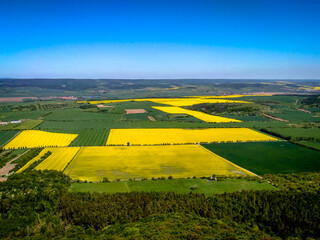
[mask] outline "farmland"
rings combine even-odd
[[[293,127],[291,128],[268,128],[267,130],[274,133],[281,135],[285,138],[297,140],[297,141],[306,140],[316,141],[320,142],[320,128],[297,128]]]
[[[236,164],[257,174],[273,173],[271,174],[282,173],[307,172],[320,171],[320,151],[310,149],[287,142],[269,142],[267,143],[232,143],[214,144],[204,145],[206,148]]]
[[[18,132],[19,131],[0,131],[0,146],[4,145],[5,143],[15,136]]]
[[[318,107],[314,105],[314,101],[304,96],[274,96],[266,94],[240,94],[219,96],[215,94],[202,96],[191,90],[190,95],[181,95],[189,89],[168,87],[168,95],[153,97],[153,90],[148,92],[148,98],[136,98],[134,91],[125,95],[129,99],[122,99],[120,94],[113,99],[100,99],[77,101],[38,101],[34,99],[19,103],[3,103],[0,107],[0,118],[4,121],[22,120],[22,123],[11,123],[0,127],[1,140],[5,145],[2,149],[36,148],[44,147],[36,162],[50,149],[51,155],[34,169],[63,169],[66,162],[70,163],[65,172],[77,180],[102,181],[105,176],[110,180],[137,178],[163,177],[161,173],[167,177],[171,174],[174,178],[200,176],[204,170],[198,169],[191,171],[192,166],[178,159],[196,159],[199,153],[200,162],[208,171],[204,175],[218,174],[224,172],[207,163],[203,163],[203,158],[207,154],[230,164],[234,163],[243,168],[238,174],[245,174],[241,171],[248,170],[256,174],[297,172],[312,170],[312,166],[317,167],[317,154],[303,145],[316,148],[319,136],[317,119]],[[152,156],[156,158],[155,162],[151,161],[146,169],[141,168],[143,164],[135,159],[140,158],[142,162]],[[74,158],[68,157],[66,147],[80,150]],[[264,114],[279,116],[289,121],[283,122],[268,118]],[[180,157],[174,157],[179,147],[189,149]],[[204,153],[197,144],[203,144],[214,153]],[[269,158],[264,152],[279,152],[279,157]],[[302,161],[300,155],[309,156],[304,166],[298,163]],[[285,142],[284,139],[299,142],[300,146]],[[164,155],[162,147],[168,147],[167,151],[171,157]],[[66,158],[59,168],[57,158]],[[224,175],[232,174],[237,171],[225,170]],[[258,156],[263,159],[258,162],[254,156]],[[16,137],[8,143],[9,139],[18,133]],[[243,164],[240,159],[244,159],[248,162]],[[145,151],[134,149],[144,147]],[[163,167],[169,169],[167,175]],[[174,91],[179,94],[170,96]],[[310,100],[313,105],[307,105]],[[168,164],[170,158],[172,163]],[[114,96],[110,91],[110,96]],[[297,109],[307,109],[302,111]]]
[[[28,120],[24,122],[13,128],[16,130],[28,130],[32,129],[43,122],[43,120]]]
[[[207,122],[240,122],[239,120],[226,118],[217,116],[214,116],[207,114],[195,111],[185,109],[178,107],[154,107],[154,108],[167,113],[174,114],[187,114],[194,117],[204,121]]]
[[[24,130],[17,136],[3,147],[5,149],[31,148],[56,146],[68,146],[77,136],[77,134],[71,134],[53,133],[36,130]]]
[[[69,175],[74,179],[93,181],[101,181],[106,177],[111,180],[137,178],[137,179],[157,177],[167,177],[171,175],[177,178],[196,176],[209,176],[213,174],[222,175],[253,175],[251,173],[234,165],[215,154],[198,145],[181,145],[177,146],[147,146],[113,147],[83,147],[73,161],[66,168],[65,173]]]
[[[154,98],[136,99],[132,99],[112,100],[92,101],[87,101],[91,104],[95,104],[93,105],[100,104],[104,104],[115,103],[133,101],[139,102],[142,101],[148,101],[161,104],[175,106],[189,106],[202,103],[248,103],[250,102],[242,101],[225,99],[221,99],[222,98],[220,95],[219,99],[214,99],[214,96],[211,97],[213,98],[190,97],[186,98]],[[79,103],[85,103],[84,101],[80,101]],[[231,96],[227,96],[228,99]]]
[[[70,189],[73,192],[98,192],[105,193],[128,192],[150,192],[154,191],[159,192],[196,193],[204,194],[208,196],[215,194],[220,194],[226,192],[232,192],[246,190],[276,190],[277,188],[265,182],[261,183],[254,181],[249,181],[245,179],[234,179],[230,178],[217,181],[210,181],[206,179],[166,179],[156,180],[134,181],[127,181],[103,183],[73,183]],[[192,186],[197,186],[197,188],[192,190]]]
[[[75,131],[79,134],[78,135],[71,143],[70,146],[101,146],[105,145],[108,137],[108,130],[106,129],[95,129],[91,130],[83,130]]]
[[[116,236],[120,239],[136,238],[137,221],[145,227],[145,238],[152,238],[150,233],[157,222],[157,236],[162,239],[174,235],[165,235],[166,228],[176,232],[183,227],[188,233],[180,238],[196,239],[195,234],[204,226],[203,232],[212,229],[206,236],[216,239],[268,239],[276,233],[293,237],[302,236],[317,239],[318,235],[298,235],[299,230],[309,234],[320,225],[317,216],[320,184],[320,153],[319,149],[320,105],[316,95],[295,95],[241,94],[253,91],[258,84],[264,90],[281,89],[283,83],[269,84],[220,82],[217,86],[209,81],[202,85],[194,84],[194,80],[186,81],[186,85],[167,84],[162,81],[152,81],[152,86],[143,80],[127,81],[116,80],[109,85],[102,81],[97,89],[80,89],[77,97],[49,100],[56,89],[42,90],[41,94],[47,94],[48,98],[28,99],[21,102],[0,102],[0,145],[1,181],[7,181],[0,184],[2,210],[0,220],[0,238],[5,238],[4,229],[17,238],[59,238],[61,230],[68,222],[67,232],[62,239],[86,238],[85,233],[100,230],[105,236],[95,234],[93,238],[110,239],[113,231],[122,232]],[[59,97],[92,82],[79,80],[80,87],[72,81],[58,81]],[[304,220],[303,228],[294,228],[290,236],[288,228],[299,225]],[[216,237],[217,226],[226,232]],[[27,95],[29,89],[22,87],[17,90]],[[124,225],[114,225],[118,221],[129,222]],[[166,220],[168,211],[175,217]],[[261,235],[261,231],[269,231],[270,235]],[[276,225],[281,226],[279,230],[269,227]],[[181,216],[181,211],[193,216]],[[35,97],[40,93],[30,90]],[[236,225],[239,231],[232,233]],[[245,231],[252,235],[241,235]],[[74,237],[77,230],[82,232]],[[197,238],[205,238],[202,233]],[[104,91],[105,85],[111,88]],[[286,120],[280,122],[277,117]],[[205,227],[204,220],[208,221]]]
[[[231,128],[197,129],[172,129],[163,128],[159,129],[111,129],[106,145],[149,145],[172,144],[193,144],[200,143],[223,142],[231,142],[262,141],[277,141],[277,139],[250,129],[244,128]]]
[[[35,169],[38,170],[52,170],[63,171],[80,149],[79,147],[69,147],[67,148],[46,148],[42,151],[50,151],[52,154],[38,165],[37,165]]]

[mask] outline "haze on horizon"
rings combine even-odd
[[[0,2],[0,78],[8,77],[13,78],[192,78],[309,79],[320,79],[320,1],[304,0],[285,0],[281,1],[271,0],[252,1],[246,0],[201,0],[197,1],[183,0],[157,0],[153,1],[143,0],[132,1],[122,0],[117,1],[61,0],[49,1],[32,0],[28,1],[4,0]]]

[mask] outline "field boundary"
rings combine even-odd
[[[22,132],[22,130],[18,130],[18,131],[16,134],[4,143],[1,145],[0,144],[0,148],[4,147],[6,145],[16,137]],[[13,130],[16,131],[17,131],[17,130]]]
[[[73,157],[68,163],[64,169],[62,170],[63,174],[64,172],[71,163],[80,153],[83,148],[84,147],[79,147],[79,149],[75,155]],[[65,174],[67,174],[66,172]]]
[[[226,159],[219,155],[218,155],[211,151],[201,145],[197,145],[200,147],[198,148],[202,148],[207,151],[214,155],[219,157],[226,161],[227,162],[235,166],[248,173],[252,174],[257,177],[262,179],[262,177],[242,167]]]

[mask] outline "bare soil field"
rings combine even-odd
[[[36,97],[10,97],[8,98],[0,98],[0,102],[22,102],[23,99],[36,99]]]
[[[113,106],[106,106],[102,104],[98,104],[97,107],[100,108],[108,108]]]
[[[147,111],[143,109],[124,109],[126,110],[126,114],[132,114],[143,113],[147,113]]]

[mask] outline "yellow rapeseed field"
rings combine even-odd
[[[150,99],[148,100],[157,103],[164,104],[174,106],[191,106],[196,104],[207,103],[251,103],[249,102],[243,101],[229,100],[221,99],[217,99],[197,98],[167,98],[161,99],[153,98],[155,99]]]
[[[225,95],[215,96],[211,95],[205,96],[188,96],[191,98],[208,98],[215,99],[236,98],[244,97],[261,96],[272,96],[272,94],[252,94],[248,95]]]
[[[62,147],[60,148],[46,148],[41,151],[38,156],[35,157],[16,172],[18,173],[22,172],[26,169],[33,163],[40,160],[40,159],[43,155],[49,151],[53,153],[35,168],[37,170],[54,170],[63,171],[67,165],[72,159],[76,154],[79,151],[80,147]]]
[[[38,155],[29,161],[21,168],[16,172],[19,173],[20,173],[27,169],[31,164],[35,162],[40,160],[40,159],[44,154],[48,152],[48,150],[47,149],[43,149],[39,154],[40,155]]]
[[[247,128],[220,128],[198,129],[190,129],[168,128],[153,128],[151,129],[111,129],[107,140],[106,145],[127,145],[128,143],[131,145],[149,145],[172,144],[189,144],[219,142],[232,142],[263,141],[277,141],[277,139],[275,138]]]
[[[63,171],[80,149],[80,147],[64,147],[60,148],[47,148],[45,149],[53,153],[35,168],[37,170],[43,170],[47,169],[48,170],[52,170]]]
[[[167,113],[174,114],[187,114],[204,121],[207,122],[242,122],[239,120],[228,118],[217,116],[212,115],[204,113],[198,111],[188,110],[183,108],[177,107],[153,107],[153,108]]]
[[[246,101],[229,100],[223,99],[219,99],[221,97],[217,97],[218,99],[214,99],[203,97],[186,97],[184,98],[155,98],[135,99],[130,99],[114,100],[110,100],[90,101],[77,101],[80,103],[85,103],[90,102],[88,103],[92,104],[113,103],[122,102],[135,101],[149,101],[162,104],[174,106],[189,106],[202,103],[251,103]]]
[[[135,179],[158,177],[167,177],[171,175],[176,178],[211,176],[212,174],[223,175],[253,175],[252,173],[233,164],[199,145],[177,145],[173,146],[157,146],[103,147],[82,147],[80,151],[71,163],[67,167],[64,172],[74,179],[93,181],[101,181],[105,176],[110,180],[137,178]]]
[[[7,149],[28,148],[45,147],[68,146],[78,135],[79,134],[74,134],[56,133],[48,132],[37,130],[24,130],[12,140],[2,148]]]

